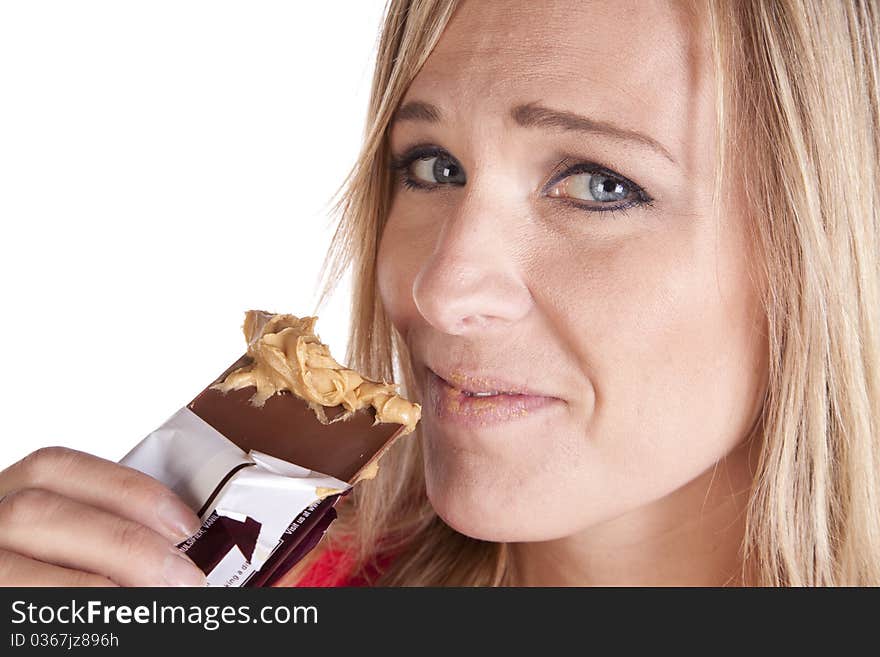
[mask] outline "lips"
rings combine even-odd
[[[530,415],[540,410],[560,402],[557,398],[515,391],[518,386],[482,379],[483,383],[476,383],[477,377],[468,377],[468,389],[463,389],[452,384],[429,368],[426,368],[428,409],[437,419],[468,427],[484,426]]]
[[[530,389],[520,384],[504,380],[500,378],[483,373],[477,374],[472,374],[461,372],[451,372],[428,367],[428,371],[441,379],[450,386],[465,393],[476,395],[495,394],[541,396],[550,396],[543,392]]]

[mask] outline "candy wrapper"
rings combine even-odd
[[[120,462],[155,477],[181,497],[199,516],[203,524],[197,534],[177,546],[205,572],[209,586],[270,586],[316,545],[336,516],[334,505],[357,484],[376,475],[379,459],[397,438],[411,432],[420,418],[420,406],[398,396],[396,385],[371,381],[337,363],[313,331],[316,318],[248,311],[244,326],[249,351],[193,400],[135,446]]]

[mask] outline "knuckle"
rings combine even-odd
[[[147,547],[155,542],[151,533],[146,527],[135,522],[120,519],[117,524],[115,530],[115,537],[114,543],[124,556],[135,559],[142,556]]]
[[[0,582],[3,582],[3,586],[11,586],[17,575],[17,571],[11,553],[4,550],[0,550]]]
[[[81,571],[76,571],[71,577],[71,581],[66,585],[74,587],[107,587],[116,586],[116,584],[106,577],[92,573]]]
[[[159,481],[140,472],[128,468],[124,468],[115,488],[117,499],[127,505],[141,504],[151,506],[158,503],[165,488]]]
[[[36,488],[24,488],[10,492],[0,500],[0,524],[7,525],[22,525],[33,524],[46,516],[58,503],[54,495],[44,490]]]
[[[13,586],[61,586],[84,587],[113,587],[118,586],[105,576],[89,572],[62,568],[47,564],[41,564],[17,553],[0,549],[0,586],[6,587]]]
[[[40,448],[24,457],[18,464],[18,468],[21,470],[24,480],[34,484],[39,484],[48,480],[71,464],[79,453],[74,450],[59,446],[49,446]]]

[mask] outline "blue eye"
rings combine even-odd
[[[641,205],[652,205],[653,199],[639,185],[595,163],[580,161],[553,177],[543,188],[545,196],[556,198],[580,209],[591,212],[614,212]],[[390,167],[397,175],[402,185],[410,189],[430,191],[450,186],[465,186],[467,178],[460,163],[445,150],[437,146],[426,145],[412,148],[405,156],[393,157]],[[571,162],[571,157],[559,163]]]
[[[596,164],[582,162],[557,175],[545,187],[546,196],[558,198],[586,211],[601,212],[617,211],[644,204],[650,205],[653,200],[640,186]]]
[[[391,168],[397,171],[404,185],[411,188],[428,189],[446,185],[463,186],[466,182],[466,178],[463,168],[456,159],[441,149],[434,147],[414,149],[407,155],[392,162]]]
[[[464,172],[458,163],[452,157],[440,155],[427,158],[421,158],[412,163],[411,170],[414,177],[421,182],[432,184],[464,184],[465,180]]]
[[[589,190],[595,200],[600,201],[612,201],[624,199],[629,193],[624,183],[615,180],[602,174],[590,174]]]
[[[633,195],[634,190],[625,182],[599,172],[585,172],[569,175],[560,181],[548,192],[548,196],[559,197],[565,197],[580,200],[604,203],[622,201]]]

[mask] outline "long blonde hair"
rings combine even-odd
[[[715,203],[731,161],[751,174],[745,187],[752,232],[766,286],[763,301],[768,322],[769,386],[761,416],[761,451],[747,515],[742,557],[760,585],[880,585],[880,367],[880,264],[880,71],[878,65],[880,18],[872,0],[716,0],[706,5],[714,61],[719,132]],[[348,364],[371,377],[399,381],[408,397],[421,402],[413,381],[406,347],[385,313],[376,288],[376,257],[392,191],[386,130],[409,85],[433,49],[459,0],[390,0],[379,43],[363,147],[358,161],[344,182],[335,209],[340,219],[322,272],[325,282],[319,309],[346,271],[351,271],[353,288]],[[426,496],[419,431],[401,440],[384,458],[377,479],[359,487],[339,508],[340,516],[323,542],[291,575],[302,573],[326,549],[342,548],[353,556],[356,573],[367,574],[386,554],[395,556],[373,583],[380,585],[507,585],[517,583],[507,544],[473,540],[454,531],[437,517]]]

